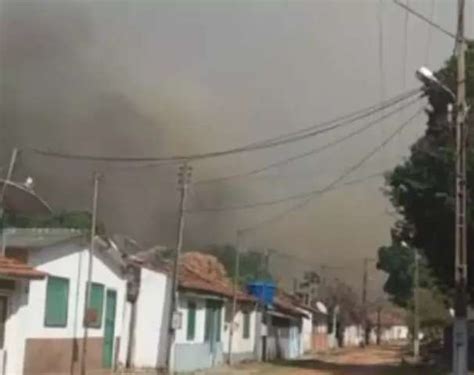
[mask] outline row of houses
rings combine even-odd
[[[169,356],[171,289],[171,278],[166,265],[158,268],[137,256],[126,255],[113,240],[96,236],[94,240],[94,252],[89,252],[89,239],[85,233],[79,230],[64,228],[8,228],[3,230],[4,255],[0,257],[0,374],[79,374],[84,367],[88,372],[105,368],[143,368],[154,369],[170,367],[175,371],[184,372],[218,366],[227,362],[231,346],[233,363],[252,360],[283,358],[295,358],[314,348],[313,343],[323,347],[326,334],[326,313],[303,305],[294,297],[279,291],[272,305],[263,307],[257,298],[243,290],[236,292],[236,313],[232,314],[233,285],[214,257],[194,252],[184,254],[179,272],[179,324]],[[88,288],[91,302],[87,310]],[[232,344],[228,339],[233,328]]]
[[[88,231],[54,226],[44,227],[8,227],[2,229],[2,252],[0,256],[0,375],[80,374],[91,373],[105,369],[117,370],[125,368],[157,370],[166,368],[176,372],[186,372],[245,361],[299,358],[304,353],[326,349],[329,345],[327,308],[321,303],[303,303],[299,297],[277,290],[271,301],[263,301],[259,296],[243,288],[235,289],[224,268],[215,257],[197,252],[185,253],[179,266],[178,279],[178,315],[171,314],[172,280],[168,263],[151,260],[149,252],[132,252],[120,241],[103,236],[90,237]],[[19,185],[11,184],[4,206],[10,212],[50,214],[47,204]]]

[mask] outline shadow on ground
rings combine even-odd
[[[298,360],[283,362],[275,362],[276,365],[280,366],[310,370],[319,371],[333,375],[357,375],[361,374],[368,375],[433,375],[442,374],[439,370],[433,367],[423,366],[398,365],[372,364],[346,364],[330,362],[319,360],[309,359],[311,360]]]

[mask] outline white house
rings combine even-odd
[[[166,367],[167,354],[169,317],[171,290],[171,281],[167,273],[163,270],[158,270],[147,267],[134,262],[131,269],[136,272],[136,277],[138,278],[136,299],[129,290],[129,297],[126,303],[122,325],[122,337],[118,359],[118,367],[160,369]]]
[[[176,338],[173,349],[173,358],[172,365],[174,370],[180,372],[186,372],[218,366],[224,363],[229,350],[229,327],[232,314],[228,312],[233,293],[232,284],[228,278],[222,265],[212,256],[193,252],[185,254],[180,268],[179,279],[179,310],[182,322],[181,326],[176,332]],[[232,351],[232,358],[234,362],[253,359],[253,352],[255,344],[254,324],[255,320],[255,299],[243,292],[237,291],[238,311],[234,318],[234,329]]]
[[[229,347],[232,351],[231,356],[231,364],[256,360],[255,352],[256,338],[256,321],[259,315],[257,312],[254,301],[248,301],[240,299],[237,304],[236,313],[231,324],[232,311],[232,304],[229,300],[225,307],[226,315],[223,338],[223,348],[226,358],[229,358]],[[232,344],[230,347],[230,333],[231,325],[233,324]]]
[[[126,284],[122,274],[122,264],[116,251],[108,242],[97,239],[92,260],[90,303],[90,309],[86,311],[86,292],[89,267],[89,253],[87,240],[81,231],[66,229],[18,229],[12,228],[5,230],[6,256],[18,259],[47,275],[44,279],[32,280],[27,284],[22,285],[21,296],[13,299],[8,305],[5,334],[5,341],[8,350],[4,374],[61,374],[79,370],[83,357],[85,365],[88,370],[113,367],[121,335],[122,315],[125,300]],[[86,319],[88,328],[84,328]],[[87,340],[84,339],[87,331]]]

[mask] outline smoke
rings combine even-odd
[[[153,99],[157,103],[152,111],[147,111],[130,93],[133,89],[111,73],[112,59],[97,51],[108,46],[100,43],[100,37],[93,21],[92,7],[77,2],[2,2],[0,20],[2,151],[1,160],[6,162],[12,147],[31,147],[88,154],[130,156],[160,154],[177,148],[189,152],[200,147],[198,134],[190,126],[196,113],[189,113],[188,104],[175,101],[171,87],[159,87]],[[172,244],[176,225],[176,166],[131,170],[116,170],[105,164],[56,160],[22,152],[15,177],[19,180],[27,175],[34,176],[38,192],[57,209],[89,209],[93,170],[104,172],[100,184],[99,215],[109,231],[125,233],[150,243]]]
[[[377,67],[377,2],[304,1],[300,2],[235,2],[231,4],[164,1],[0,1],[0,164],[6,164],[12,147],[32,147],[86,154],[131,156],[180,154],[223,149],[295,130],[378,102],[379,74]],[[62,161],[22,152],[14,178],[21,179],[31,174],[35,179],[35,189],[58,210],[67,209],[90,210],[93,171],[103,172],[99,197],[99,219],[105,223],[109,232],[128,234],[144,244],[174,245],[177,219],[177,166],[168,166],[119,171],[109,164]],[[321,264],[360,264],[363,256],[375,256],[376,249],[388,239],[391,219],[383,215],[388,203],[379,190],[381,180],[324,195],[307,207],[251,235],[249,246],[274,248],[309,259],[307,265],[276,257],[271,260],[284,277],[305,267]],[[192,186],[189,196],[189,207],[231,205],[276,198],[323,187],[381,140],[378,129],[326,153],[254,177],[220,184]],[[236,228],[248,227],[287,209],[289,204],[236,213],[188,215],[186,219],[185,244],[189,248],[213,242],[234,241]],[[193,180],[238,173],[318,147],[342,135],[335,133],[275,150],[194,164]],[[395,6],[386,8],[384,23],[387,98],[400,92],[403,12]],[[367,175],[392,167],[423,130],[423,122],[407,130],[402,137],[350,178]],[[406,73],[426,63],[426,24],[410,21],[408,57]],[[453,41],[433,36],[430,66],[438,66],[450,52]],[[449,28],[454,19],[452,6],[438,2],[437,22]],[[420,1],[412,5],[426,14],[427,2]],[[415,84],[414,77],[407,82],[406,90]],[[361,277],[348,274],[358,282]],[[395,121],[386,128],[400,125]]]

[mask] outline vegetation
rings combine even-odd
[[[253,249],[245,252],[241,252],[240,256],[239,271],[239,283],[244,285],[251,281],[257,280],[274,280],[270,272],[266,268],[266,261],[264,252]],[[232,245],[228,244],[224,245],[217,245],[215,244],[199,251],[216,256],[222,263],[226,269],[230,277],[234,276],[236,253],[236,248]]]
[[[75,229],[90,230],[91,226],[91,215],[89,212],[79,211],[63,211],[63,212],[46,215],[21,215],[8,212],[4,215],[3,227],[32,228],[66,228]],[[105,233],[105,228],[103,224],[98,223],[97,228],[97,232],[101,234]]]
[[[400,244],[402,240],[419,249],[423,257],[422,266],[422,281],[424,286],[448,294],[454,283],[454,165],[455,161],[454,132],[448,121],[446,94],[426,88],[431,109],[426,111],[428,118],[425,134],[412,146],[410,157],[391,172],[386,178],[387,192],[393,205],[401,217],[392,229],[392,243],[379,249],[379,268],[390,274],[384,289],[392,296],[394,301],[401,305],[407,305],[411,297],[413,253],[409,250],[401,248]],[[474,189],[468,189],[469,205],[467,215],[468,224],[469,268],[474,267],[474,204]],[[474,44],[470,44],[467,56],[467,99],[471,107],[474,102]],[[455,92],[456,72],[455,59],[450,59],[441,70],[435,74]],[[468,151],[467,160],[467,184],[474,187],[474,152],[471,147]],[[474,278],[470,278],[469,287],[472,295]],[[472,109],[467,124],[471,124],[474,117]],[[469,137],[474,140],[472,131]]]

